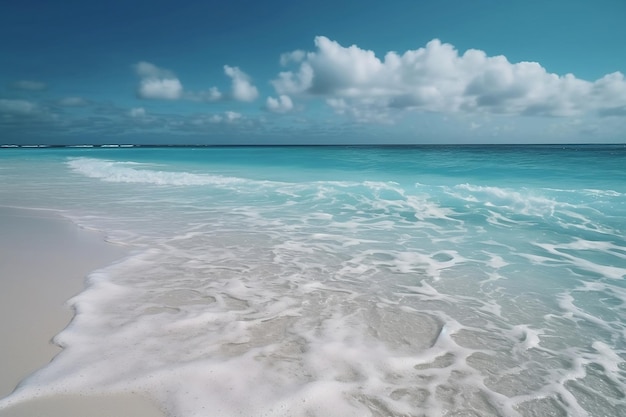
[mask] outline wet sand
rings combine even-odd
[[[70,322],[73,313],[65,302],[83,289],[85,278],[91,271],[105,266],[126,255],[125,249],[105,242],[103,236],[97,233],[83,230],[54,212],[39,210],[0,207],[0,340],[0,398],[9,395],[19,382],[38,369],[46,365],[61,349],[50,341]],[[164,415],[148,400],[135,392],[120,395],[93,397],[63,396],[35,399],[0,410],[0,417],[26,416],[67,417],[77,416],[86,417],[124,416],[155,417]]]

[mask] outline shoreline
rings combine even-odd
[[[101,234],[81,229],[58,213],[46,210],[0,206],[0,313],[0,336],[4,340],[0,345],[0,399],[8,396],[20,382],[52,360],[62,350],[52,342],[53,337],[62,331],[72,320],[74,313],[66,303],[69,299],[83,290],[86,276],[93,271],[106,266],[129,255],[126,249],[106,242]],[[0,410],[0,417],[37,416],[59,417],[64,416],[121,416],[158,417],[164,415],[149,400],[137,394],[125,394],[88,397],[78,396],[58,396],[28,400]]]

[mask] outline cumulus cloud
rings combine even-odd
[[[45,83],[36,81],[28,80],[20,80],[12,83],[10,85],[11,88],[19,90],[32,91],[41,91],[47,89],[47,85]]]
[[[298,50],[287,53],[285,53],[281,54],[280,61],[281,66],[285,66],[292,62],[296,62],[297,63],[302,61],[306,56],[306,52],[301,50]]]
[[[231,93],[223,93],[216,87],[211,87],[208,91],[196,92],[186,92],[185,97],[193,101],[200,101],[209,102],[234,100],[246,102],[254,101],[259,95],[257,88],[252,84],[249,76],[237,67],[232,67],[225,64],[224,72],[231,80]]]
[[[280,95],[278,98],[268,97],[266,101],[266,109],[272,112],[280,113],[284,113],[288,112],[292,110],[294,106],[292,101],[290,97],[286,95]]]
[[[182,98],[193,101],[206,102],[226,101],[232,99],[239,101],[248,102],[254,101],[259,95],[257,88],[253,85],[249,76],[237,67],[224,66],[224,72],[231,80],[231,93],[223,93],[216,87],[212,87],[205,91],[184,91],[182,84],[173,72],[156,66],[147,62],[140,62],[133,67],[140,78],[140,84],[137,91],[137,95],[141,98],[150,99],[176,100]]]
[[[232,97],[236,100],[248,102],[255,100],[258,96],[258,91],[256,87],[251,84],[249,76],[238,68],[225,65],[224,70],[225,74],[231,78],[232,82]]]
[[[148,62],[140,62],[134,66],[137,74],[141,78],[137,93],[140,98],[149,99],[154,99],[175,100],[181,98],[183,91],[183,87],[180,81],[171,71],[160,68]]]
[[[279,95],[311,95],[325,97],[329,105],[338,113],[357,113],[365,109],[413,109],[436,112],[461,112],[553,116],[572,116],[590,112],[607,115],[619,114],[626,104],[626,82],[621,72],[610,74],[594,82],[580,79],[571,74],[561,76],[547,72],[540,64],[533,62],[510,63],[505,56],[488,56],[483,51],[471,49],[461,54],[451,45],[434,39],[424,47],[402,53],[389,52],[381,59],[371,51],[362,49],[355,45],[345,47],[323,36],[315,37],[316,50],[312,52],[295,51],[281,56],[281,64],[295,66],[292,70],[282,72],[271,82]]]

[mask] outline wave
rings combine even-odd
[[[508,206],[517,208],[522,212],[526,213],[535,209],[544,212],[553,213],[554,209],[557,204],[555,200],[541,196],[533,195],[530,191],[524,190],[520,191],[492,186],[481,186],[469,184],[461,184],[454,187],[457,190],[465,191],[471,193],[469,198],[476,198],[476,195],[481,195],[488,200],[489,204],[496,206]]]
[[[387,192],[397,194],[394,198],[405,198],[405,191],[396,182],[368,181],[343,181],[339,180],[321,181],[313,181],[302,183],[271,180],[255,180],[247,178],[181,171],[154,170],[155,164],[147,164],[131,161],[117,161],[83,157],[68,158],[67,165],[75,172],[87,177],[98,179],[109,182],[128,183],[139,183],[161,185],[186,186],[208,185],[217,186],[247,185],[258,186],[275,186],[278,193],[297,193],[310,185],[317,189],[321,187],[330,187],[342,189],[356,187],[363,187],[375,193]]]
[[[225,186],[232,185],[249,184],[255,181],[243,178],[225,176],[210,174],[202,174],[186,172],[147,169],[144,167],[153,166],[130,161],[115,161],[81,157],[79,158],[69,158],[67,164],[73,171],[90,178],[98,179],[109,182],[126,183],[138,183],[160,185],[187,186],[210,185]],[[256,181],[258,183],[266,183],[263,181]]]

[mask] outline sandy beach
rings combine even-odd
[[[125,249],[105,242],[100,234],[83,230],[57,214],[49,211],[0,207],[0,338],[0,398],[9,395],[20,381],[50,361],[61,349],[50,341],[68,324],[72,317],[72,312],[65,302],[83,289],[85,277],[92,271],[123,257]],[[136,394],[129,393],[113,396],[91,397],[62,396],[51,398],[40,398],[22,403],[0,411],[0,417],[16,416],[41,417],[81,416],[90,417],[127,416],[154,417],[163,415],[150,401]]]

